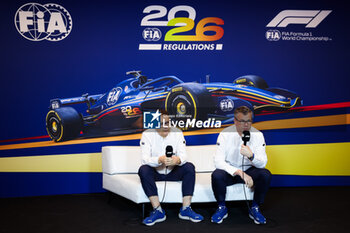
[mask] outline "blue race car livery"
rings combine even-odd
[[[174,76],[165,76],[153,80],[141,75],[141,71],[131,71],[126,74],[134,76],[119,83],[109,91],[103,94],[93,95],[85,94],[80,97],[57,99],[50,100],[50,109],[46,117],[46,130],[53,141],[58,142],[78,138],[82,132],[84,137],[93,137],[132,133],[142,131],[142,113],[146,110],[165,109],[169,114],[179,118],[205,119],[214,118],[225,123],[233,123],[233,108],[244,105],[250,107],[256,113],[263,111],[271,111],[291,108],[303,104],[301,99],[295,92],[280,88],[269,88],[265,80],[257,76],[250,75],[239,77],[231,83],[200,83],[190,82],[186,83]],[[80,111],[72,105],[86,103],[84,110]]]

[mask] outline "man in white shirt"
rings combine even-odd
[[[138,173],[140,177],[142,186],[152,205],[153,209],[149,217],[145,218],[143,222],[146,226],[151,226],[158,222],[162,222],[166,219],[165,212],[161,207],[157,192],[156,181],[182,181],[183,205],[179,213],[179,218],[192,221],[193,222],[199,222],[203,220],[203,217],[192,210],[190,206],[195,184],[195,169],[193,164],[186,161],[186,143],[182,131],[176,128],[169,127],[169,116],[166,114],[162,114],[161,119],[161,128],[157,129],[149,129],[143,132],[140,142],[142,154],[142,165],[140,168]],[[174,155],[170,157],[166,157],[165,152],[167,146],[172,146]]]
[[[226,187],[236,183],[245,183],[247,187],[254,188],[254,196],[251,208],[249,210],[249,216],[257,224],[266,224],[266,219],[261,213],[259,207],[263,202],[266,194],[268,190],[271,178],[271,173],[265,168],[267,161],[267,156],[265,150],[266,145],[263,134],[258,130],[251,126],[253,114],[251,110],[247,106],[242,106],[235,109],[234,114],[234,125],[223,130],[219,135],[217,142],[217,151],[215,157],[215,163],[216,169],[212,174],[212,188],[219,207],[212,217],[210,221],[220,224],[228,215],[227,208],[225,204]],[[242,138],[244,131],[250,131],[250,140],[244,145]]]

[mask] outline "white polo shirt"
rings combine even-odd
[[[247,144],[254,154],[254,158],[251,162],[248,158],[244,157],[244,167],[242,167],[242,159],[243,155],[240,153],[240,149],[243,142],[241,137],[238,133],[235,124],[224,129],[219,135],[217,141],[217,150],[214,159],[215,164],[216,168],[224,170],[233,176],[234,173],[239,169],[244,171],[248,169],[252,166],[259,168],[264,168],[267,163],[267,156],[265,150],[266,146],[263,134],[258,130],[251,126],[250,133],[250,140]]]
[[[162,137],[155,129],[148,129],[143,132],[140,142],[142,157],[142,164],[152,166],[150,167],[155,167],[158,172],[165,175],[165,165],[158,163],[158,157],[165,155],[167,145],[173,147],[174,156],[180,156],[181,164],[178,165],[181,166],[186,163],[187,156],[186,155],[186,142],[183,135],[182,131],[179,129],[171,127],[170,131],[166,137]],[[168,173],[172,170],[174,166],[168,166]]]

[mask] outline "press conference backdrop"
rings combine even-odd
[[[273,174],[272,186],[350,185],[349,134],[349,45],[349,7],[340,1],[244,1],[119,1],[34,1],[4,0],[0,20],[2,31],[0,39],[1,53],[1,83],[0,90],[1,108],[0,157],[1,197],[98,192],[102,192],[101,157],[101,147],[107,145],[138,145],[140,134],[72,140],[56,144],[50,140],[45,129],[45,121],[50,99],[76,97],[85,93],[94,94],[106,93],[119,82],[126,79],[126,71],[141,70],[149,79],[172,74],[186,82],[204,82],[208,74],[213,82],[231,82],[241,75],[254,74],[263,77],[271,87],[282,87],[296,92],[303,98],[303,106],[296,112],[257,116],[255,126],[263,132],[266,139],[269,161],[267,166]],[[219,130],[185,132],[187,145],[215,144]],[[167,26],[170,20],[174,26]]]

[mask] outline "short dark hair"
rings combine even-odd
[[[252,111],[249,107],[245,106],[239,106],[241,107],[237,107],[234,111],[234,115],[238,115],[236,114],[241,113],[244,115],[247,115],[248,113],[252,113]]]
[[[164,115],[169,115],[168,111],[166,109],[162,108],[158,110],[160,111],[159,112]]]

